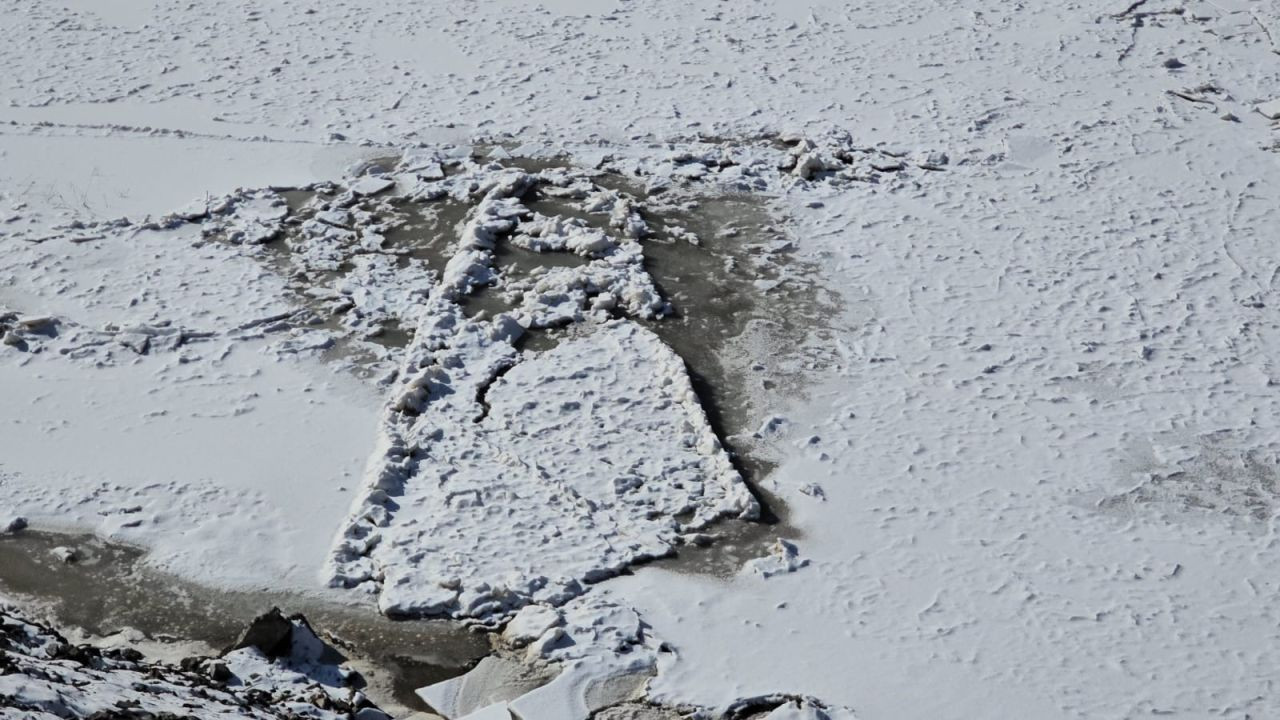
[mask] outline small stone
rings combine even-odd
[[[3,525],[3,533],[0,534],[15,534],[27,528],[28,522],[24,517],[18,516],[10,519]]]
[[[1170,58],[1165,60],[1162,64],[1164,68],[1171,69],[1178,69],[1186,66],[1185,64],[1176,58]]]
[[[226,664],[220,661],[213,661],[208,664],[208,675],[214,682],[225,683],[232,679],[233,675]]]
[[[279,608],[272,608],[271,610],[255,618],[229,651],[250,647],[256,647],[269,657],[274,658],[289,654],[292,646],[293,623],[283,615]]]

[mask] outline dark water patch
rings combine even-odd
[[[511,310],[511,305],[499,290],[490,286],[482,286],[473,289],[470,294],[460,297],[457,301],[461,307],[465,316],[469,318],[476,318],[483,312],[488,319],[496,315]]]
[[[516,340],[515,347],[522,352],[536,353],[551,350],[560,344],[569,335],[559,328],[549,328],[545,329],[533,329],[527,330]]]
[[[537,268],[577,268],[587,264],[589,259],[567,251],[538,251],[520,247],[507,242],[500,242],[494,249],[495,265],[500,272],[514,279],[526,277]]]
[[[750,433],[755,425],[754,408],[799,388],[799,351],[837,307],[837,299],[802,279],[818,271],[793,257],[792,245],[768,210],[768,198],[759,195],[729,194],[702,198],[676,206],[654,210],[644,214],[656,236],[645,243],[646,269],[675,310],[674,314],[651,324],[651,328],[686,360],[705,408],[724,438]],[[777,367],[743,366],[744,354],[739,345],[748,332],[767,356],[759,359]]]
[[[450,621],[398,621],[382,616],[372,604],[356,606],[316,597],[269,591],[231,591],[205,587],[173,576],[146,565],[143,550],[89,536],[29,531],[0,537],[0,589],[45,608],[59,626],[79,628],[97,637],[108,637],[130,628],[159,643],[203,644],[214,652],[230,646],[254,617],[275,606],[287,613],[303,613],[315,629],[349,658],[368,680],[367,692],[379,705],[425,708],[412,690],[464,673],[491,650],[486,638]]]
[[[685,360],[708,415],[724,438],[747,431],[750,421],[750,398],[755,392],[745,377],[727,364],[729,342],[744,332],[751,318],[784,310],[770,306],[756,283],[762,275],[748,266],[744,237],[757,237],[773,224],[762,204],[743,199],[725,198],[703,202],[699,212],[657,213],[645,216],[657,234],[645,244],[645,266],[662,295],[672,303],[674,313],[648,325]],[[675,225],[698,234],[698,245],[670,233]],[[726,226],[744,229],[732,237],[722,234]]]
[[[790,522],[788,506],[764,486],[775,467],[750,439],[761,408],[778,403],[803,380],[780,369],[766,369],[754,363],[748,367],[742,341],[749,334],[772,362],[785,358],[795,366],[799,350],[836,303],[797,278],[813,271],[792,257],[790,242],[778,228],[763,196],[733,194],[701,198],[669,207],[651,207],[644,215],[655,235],[645,242],[646,269],[675,312],[646,324],[685,361],[691,381],[709,421],[762,506],[762,515],[756,523],[733,520],[718,523],[707,531],[712,540],[710,547],[686,546],[673,558],[656,561],[660,566],[683,572],[729,577],[739,572],[746,561],[767,555],[777,537],[799,539],[804,533]]]
[[[598,186],[602,188],[637,198],[643,198],[645,194],[645,181],[642,177],[624,175],[615,171],[602,171],[592,176],[592,181]]]
[[[381,323],[380,330],[373,336],[367,339],[385,347],[398,348],[407,347],[412,340],[414,334],[412,329],[403,327],[399,320],[392,319]]]
[[[579,204],[569,199],[551,196],[534,189],[522,202],[530,211],[551,217],[558,216],[580,220],[589,227],[610,232],[609,223],[610,217],[608,213],[589,213],[582,209]]]
[[[533,156],[517,154],[520,144],[511,142],[500,142],[473,145],[471,156],[473,161],[480,164],[496,162],[506,167],[517,168],[528,174],[535,175],[545,170],[568,170],[573,168],[572,159],[568,154],[561,153]]]
[[[425,262],[427,266],[438,271],[442,270],[450,258],[449,250],[458,237],[458,229],[465,221],[472,208],[471,204],[451,199],[443,198],[437,200],[422,202],[410,202],[401,207],[403,214],[396,225],[383,233],[386,240],[384,247],[393,252],[402,253],[407,258],[414,258]]]
[[[308,206],[311,201],[317,194],[314,190],[291,190],[277,192],[285,201],[291,217],[303,212]]]

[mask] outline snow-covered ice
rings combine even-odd
[[[152,561],[191,578],[223,585],[353,586],[344,595],[397,613],[460,616],[507,629],[496,656],[546,669],[554,681],[468,710],[482,717],[583,716],[607,695],[602,717],[720,716],[905,718],[1268,717],[1280,712],[1271,670],[1278,658],[1276,271],[1272,238],[1280,202],[1280,11],[1264,0],[1097,0],[1033,6],[972,0],[683,2],[301,3],[0,2],[0,62],[0,360],[0,522],[91,530],[150,548]],[[838,299],[804,341],[778,347],[744,337],[728,362],[760,389],[744,400],[753,415],[730,441],[775,464],[762,486],[790,511],[775,548],[726,579],[633,563],[666,554],[719,518],[752,514],[753,504],[680,360],[645,324],[680,308],[649,273],[661,241],[702,242],[655,217],[729,191],[771,201],[779,243],[807,273],[768,277],[748,258],[732,265],[761,294],[804,288]],[[444,247],[401,247],[405,224],[437,207]],[[546,268],[516,274],[497,256],[507,248],[546,256]],[[546,326],[565,326],[551,348],[525,346]]]

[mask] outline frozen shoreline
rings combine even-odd
[[[553,168],[533,174],[409,151],[398,165],[426,175],[373,173],[308,192],[309,202],[256,190],[203,201],[137,230],[115,222],[75,252],[96,253],[112,244],[191,243],[235,271],[242,258],[265,262],[280,311],[228,296],[227,310],[267,319],[243,321],[222,314],[173,317],[169,295],[155,295],[149,323],[91,331],[71,305],[37,324],[20,314],[7,314],[5,329],[28,356],[18,367],[68,362],[105,368],[134,366],[177,354],[178,365],[199,368],[209,360],[194,351],[211,342],[227,343],[214,364],[242,355],[245,342],[276,362],[291,365],[323,357],[340,342],[377,351],[359,374],[388,393],[388,429],[371,458],[365,486],[333,559],[334,584],[379,593],[381,609],[391,615],[460,617],[496,627],[522,607],[575,606],[546,638],[531,635],[530,661],[564,667],[565,679],[511,699],[513,710],[534,717],[587,713],[630,698],[633,690],[601,697],[596,687],[631,688],[657,671],[659,640],[642,640],[648,651],[623,662],[591,626],[628,608],[610,601],[569,601],[628,565],[674,554],[677,546],[713,543],[719,533],[708,525],[723,517],[753,518],[759,508],[721,447],[690,384],[685,364],[652,333],[626,318],[652,319],[672,310],[652,285],[640,243],[650,232],[635,199],[591,184],[589,172]],[[480,197],[457,227],[458,240],[426,266],[386,239],[394,234],[399,203]],[[120,519],[102,531],[153,546],[148,561],[215,583],[256,583],[263,575],[232,576],[233,555],[218,561],[183,535],[184,552],[202,552],[204,568],[153,551],[175,546],[162,529],[174,519],[131,505],[106,514]],[[546,265],[517,275],[495,259],[495,247],[502,242],[587,256],[584,263]],[[769,289],[789,279],[777,256],[790,245],[767,235],[722,258],[726,266],[749,261],[755,273],[772,267]],[[747,169],[711,150],[677,159],[682,166],[721,165],[737,179],[763,171],[777,179],[776,159],[750,158]],[[486,462],[522,466],[531,474],[523,480],[483,472],[468,486],[457,471],[487,447],[506,445]],[[479,284],[495,283],[511,309],[468,315],[460,302]],[[517,350],[521,334],[566,324],[583,325],[542,351]],[[701,245],[699,237],[661,212],[646,208],[669,244]],[[781,555],[748,563],[766,576],[803,567],[791,545],[779,546]],[[534,187],[561,203],[535,202],[543,212],[571,212],[558,219],[527,209],[518,200]],[[405,346],[383,343],[380,327],[416,325]],[[581,526],[565,522],[556,497],[566,494],[581,515]],[[257,411],[253,392],[227,414],[234,419]],[[723,233],[745,243],[757,235],[726,220]],[[445,470],[448,493],[428,481],[432,461]],[[535,500],[523,516],[502,508],[522,496]],[[782,156],[802,171],[803,142]],[[273,586],[308,589],[305,582],[276,575]],[[667,273],[680,273],[679,252],[667,251]],[[543,533],[542,547],[527,555],[529,533]],[[488,562],[472,551],[478,537],[490,545]],[[319,323],[312,317],[329,309],[342,321]],[[601,481],[599,463],[622,473]],[[214,320],[229,331],[193,330]],[[726,358],[703,352],[699,362],[726,362]],[[239,542],[208,538],[235,553]],[[748,329],[739,319],[725,339]],[[571,638],[572,652],[561,651],[559,637]],[[682,202],[669,189],[662,204]],[[682,314],[698,315],[696,305],[682,305]],[[573,447],[594,432],[598,441]],[[117,317],[109,306],[99,317]]]
[[[291,291],[210,243],[151,245],[111,218],[157,219],[191,199],[339,179],[339,167],[407,147],[517,140],[529,150],[569,152],[578,168],[615,170],[651,191],[697,182],[778,194],[797,255],[819,268],[809,280],[839,294],[842,306],[822,342],[779,368],[768,346],[744,345],[739,354],[776,372],[796,373],[807,393],[769,403],[757,435],[779,463],[765,489],[782,497],[803,537],[753,570],[726,580],[669,572],[657,564],[595,585],[582,599],[630,609],[669,647],[646,686],[648,699],[727,715],[746,698],[793,694],[856,709],[859,718],[971,718],[999,711],[1044,718],[1274,714],[1277,611],[1277,330],[1270,235],[1280,204],[1273,103],[1280,83],[1277,13],[1264,2],[1104,3],[1030,7],[949,0],[866,7],[814,0],[741,4],[506,2],[462,12],[438,2],[409,10],[344,0],[319,7],[137,2],[109,13],[7,0],[0,9],[16,40],[0,50],[14,77],[0,91],[0,313],[59,318],[58,338],[22,331],[14,339],[53,353],[73,339],[105,341],[60,367],[0,346],[0,394],[21,399],[0,416],[0,510],[65,517],[128,540],[147,532],[174,566],[240,583],[235,556],[202,557],[190,547],[229,546],[261,527],[273,554],[254,571],[308,584],[350,502],[380,419],[377,377],[333,376],[316,360],[324,333],[288,333],[298,307],[279,302]],[[229,522],[202,522],[203,488],[173,479],[187,458],[219,460]],[[375,333],[396,289],[375,257],[362,261],[358,330]],[[782,171],[774,138],[818,141]],[[335,487],[331,495],[276,481],[292,468]],[[179,392],[191,352],[212,382]],[[157,386],[182,413],[146,418]],[[576,230],[563,247],[590,250],[599,237]],[[235,440],[225,445],[182,444],[203,432]],[[230,461],[243,446],[261,461],[247,471]],[[140,461],[156,448],[174,450],[167,464]],[[170,273],[143,275],[159,252]],[[392,348],[369,367],[398,368]],[[47,461],[57,477],[29,478]]]

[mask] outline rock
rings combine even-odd
[[[223,683],[228,682],[233,676],[227,665],[219,661],[214,661],[207,664],[207,671],[209,678],[216,682]]]
[[[168,663],[149,661],[133,647],[98,648],[87,644],[72,645],[51,627],[20,618],[12,608],[0,608],[0,634],[5,649],[0,655],[0,677],[5,680],[0,707],[0,717],[66,717],[135,720],[184,717],[231,718],[309,718],[315,720],[390,720],[387,714],[363,711],[370,703],[359,693],[334,692],[318,684],[328,681],[323,667],[308,663],[297,671],[263,659],[255,652],[243,652],[231,663],[199,657],[187,657],[176,667]],[[6,710],[11,707],[19,708],[16,716]],[[201,679],[194,674],[206,674],[212,681]],[[20,708],[36,708],[35,715]],[[234,678],[228,663],[237,667]]]
[[[1170,58],[1165,60],[1162,64],[1164,68],[1171,69],[1177,69],[1185,67],[1185,64],[1176,58]]]
[[[357,711],[353,716],[353,720],[391,720],[391,715],[372,707],[366,707]]]
[[[28,526],[28,521],[23,517],[17,516],[11,518],[1,526],[3,530],[0,534],[15,534],[20,532]]]
[[[269,657],[274,658],[290,654],[293,629],[293,624],[276,606],[269,611],[255,618],[234,645],[225,652],[229,652],[248,647],[256,647]]]

